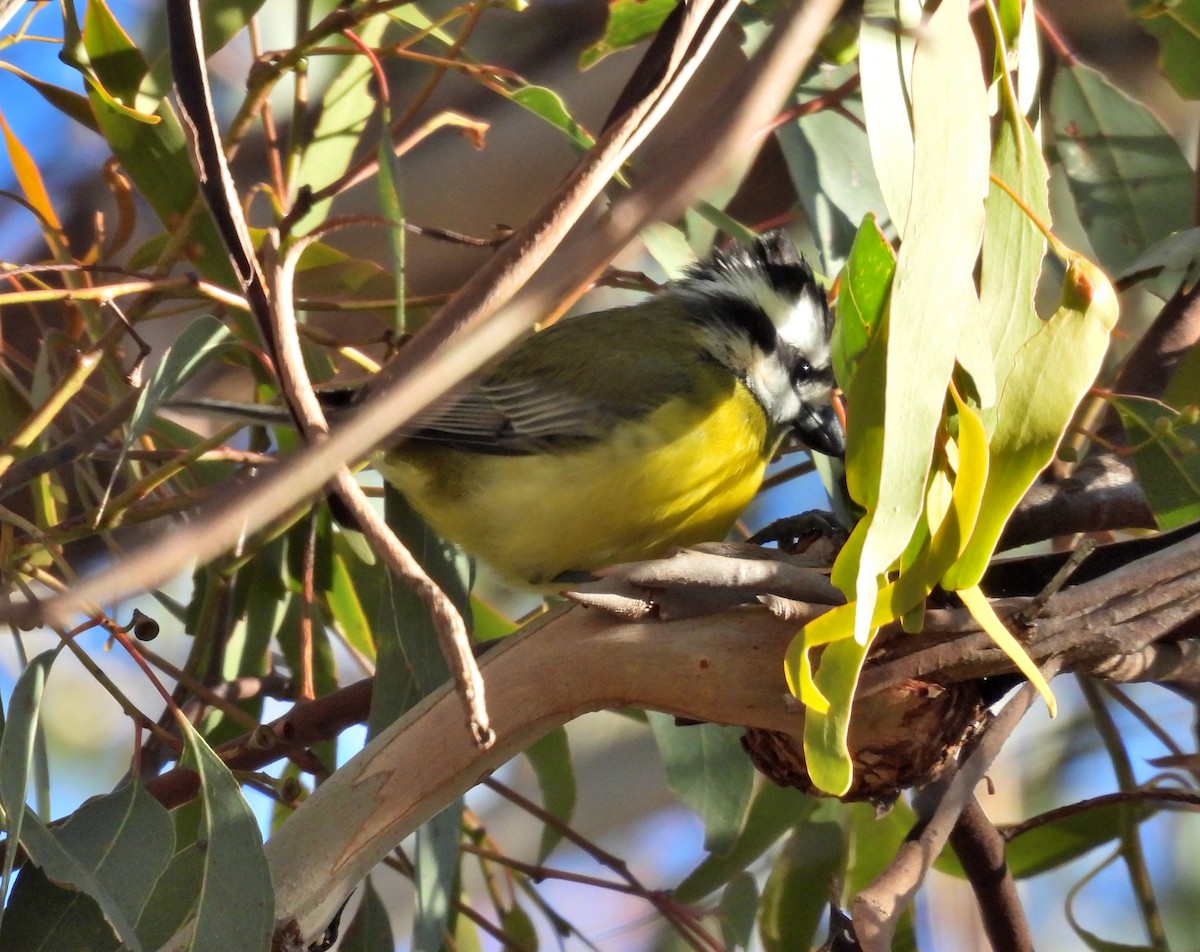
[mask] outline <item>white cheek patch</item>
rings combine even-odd
[[[749,372],[746,376],[746,384],[774,423],[786,425],[796,418],[801,408],[801,400],[794,387],[788,371],[775,354],[765,354],[755,346]]]
[[[809,294],[802,295],[798,301],[788,301],[772,293],[777,303],[774,310],[766,310],[781,338],[791,344],[801,353],[806,354],[814,365],[822,365],[828,355],[828,338],[825,332],[825,318],[818,305]]]

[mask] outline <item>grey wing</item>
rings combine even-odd
[[[604,404],[529,380],[483,382],[457,396],[419,421],[417,428],[406,435],[411,439],[436,442],[475,452],[508,455],[520,455],[587,443],[602,438],[618,420],[635,415],[637,411],[633,405]]]

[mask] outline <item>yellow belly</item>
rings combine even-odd
[[[766,465],[777,446],[761,409],[741,383],[729,380],[694,407],[672,400],[643,420],[619,423],[608,439],[581,449],[521,456],[484,455],[413,441],[379,461],[380,472],[400,489],[435,530],[483,560],[508,580],[543,587],[564,573],[590,570],[614,563],[657,556],[671,546],[722,539],[761,484]]]

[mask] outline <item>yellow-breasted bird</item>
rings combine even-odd
[[[722,539],[761,484],[767,464],[790,432],[812,450],[839,457],[844,449],[844,432],[831,404],[830,338],[833,320],[820,285],[785,233],[775,230],[747,246],[716,252],[655,294],[636,304],[566,319],[529,338],[429,418],[398,447],[380,455],[375,464],[438,533],[454,541],[512,581],[540,587],[611,563],[657,556],[671,546]]]
[[[413,426],[394,447],[376,455],[375,465],[438,533],[460,545],[513,583],[543,588],[608,564],[658,556],[670,547],[722,539],[761,484],[765,469],[787,435],[794,434],[811,450],[837,456],[844,451],[844,430],[829,400],[834,382],[829,355],[833,318],[810,268],[783,232],[774,230],[745,247],[717,250],[660,291],[635,304],[566,319],[530,337]],[[280,423],[278,411],[193,400],[175,406]]]

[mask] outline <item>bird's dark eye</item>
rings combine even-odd
[[[793,382],[799,384],[808,380],[813,376],[814,372],[812,365],[806,360],[802,359],[798,359],[793,365],[791,374]]]

